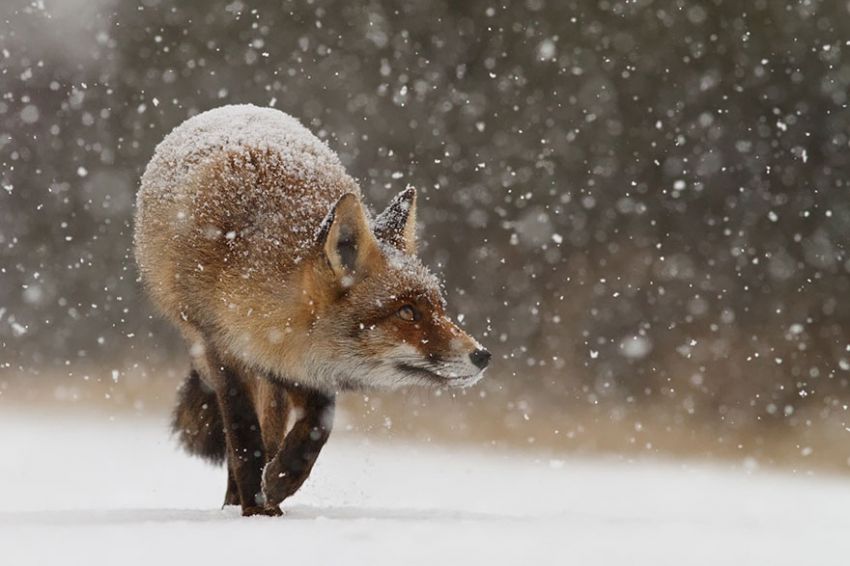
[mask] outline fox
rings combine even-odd
[[[441,283],[417,256],[417,191],[407,186],[377,216],[364,204],[359,184],[347,173],[336,153],[292,116],[276,109],[245,105],[228,105],[202,112],[179,124],[158,144],[142,176],[135,210],[134,251],[142,283],[156,310],[177,328],[187,344],[191,368],[178,393],[171,428],[187,452],[228,468],[224,505],[240,505],[242,515],[282,515],[280,504],[302,486],[331,433],[337,396],[343,392],[407,387],[470,387],[481,379],[491,359],[490,352],[449,318]]]

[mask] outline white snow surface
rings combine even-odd
[[[464,564],[744,565],[751,564],[847,564],[850,559],[850,480],[826,476],[799,477],[764,471],[748,473],[718,466],[666,462],[536,457],[529,453],[391,442],[343,433],[332,436],[305,488],[285,503],[286,516],[241,518],[236,508],[218,509],[225,483],[224,472],[182,454],[168,435],[165,421],[151,417],[57,416],[5,410],[0,415],[0,563],[12,565],[66,565],[243,564],[266,563],[371,565]]]

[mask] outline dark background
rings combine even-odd
[[[156,317],[140,290],[131,250],[132,214],[139,177],[159,140],[183,119],[227,102],[270,105],[294,115],[335,149],[377,210],[408,183],[419,188],[424,261],[444,276],[450,308],[498,357],[486,381],[457,399],[489,419],[494,439],[529,422],[557,437],[561,417],[580,431],[614,422],[640,433],[646,414],[663,430],[745,434],[756,446],[777,435],[847,437],[850,365],[848,229],[850,3],[836,0],[796,2],[709,0],[446,2],[115,1],[47,0],[41,5],[12,0],[0,9],[0,390],[15,380],[65,379],[69,383],[109,381],[111,369],[180,367],[186,354],[175,332]],[[850,443],[837,443],[834,457],[846,462]],[[418,405],[439,393],[417,393]]]

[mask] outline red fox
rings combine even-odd
[[[410,187],[396,196],[385,211],[373,218],[363,204],[358,184],[346,173],[336,154],[292,117],[273,109],[237,104],[210,110],[186,120],[160,142],[142,177],[135,222],[135,253],[144,285],[157,308],[180,329],[189,346],[193,369],[180,390],[172,427],[189,453],[227,464],[229,479],[224,503],[241,505],[243,515],[281,515],[279,504],[303,484],[330,433],[336,393],[348,390],[423,385],[468,387],[480,379],[492,355],[447,317],[439,281],[416,259],[416,191]]]

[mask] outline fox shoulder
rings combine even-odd
[[[144,174],[137,200],[135,249],[142,276],[158,306],[169,315],[181,311],[183,294],[212,286],[224,270],[241,277],[248,273],[279,277],[291,270],[311,245],[316,229],[328,210],[344,193],[361,194],[357,183],[347,174],[335,153],[296,120],[280,111],[248,105],[226,106],[199,114],[174,129],[159,145]]]

